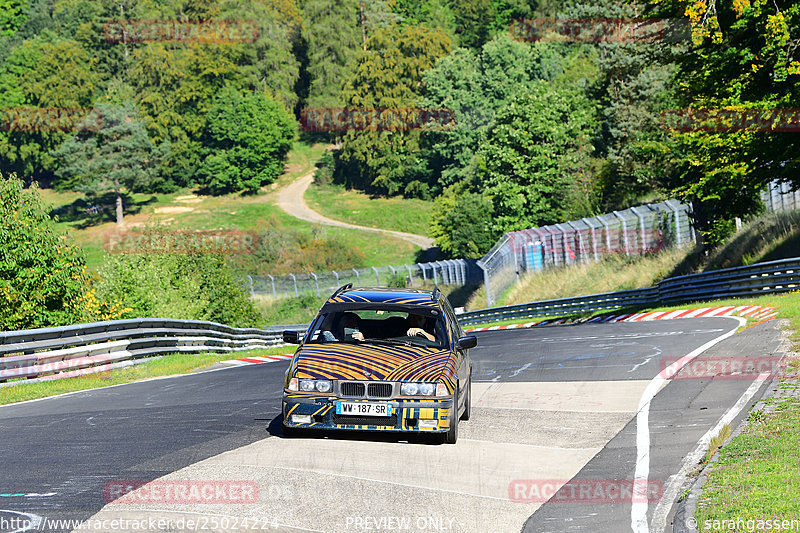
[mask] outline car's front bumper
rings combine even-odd
[[[329,396],[315,396],[284,394],[282,404],[283,422],[286,427],[299,428],[353,430],[367,430],[413,432],[444,432],[449,429],[451,416],[453,415],[453,398],[433,399],[418,399],[362,400],[345,399]],[[336,401],[383,403],[391,403],[393,412],[391,417],[377,417],[342,415],[336,415]],[[293,420],[293,415],[311,415],[311,423],[298,423]]]

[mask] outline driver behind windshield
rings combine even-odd
[[[363,341],[364,336],[360,329],[360,319],[357,314],[350,312],[345,312],[338,317],[337,324],[333,329],[336,333],[328,330],[321,331],[323,341],[331,342],[352,340]]]
[[[424,316],[410,313],[407,319],[409,326],[407,333],[408,336],[421,336],[430,341],[435,341],[435,337],[424,329],[427,321]]]

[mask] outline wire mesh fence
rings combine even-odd
[[[483,258],[476,263],[482,270],[488,306],[494,306],[502,294],[517,281],[522,273],[575,264],[600,261],[607,254],[638,255],[693,243],[695,239],[690,220],[689,206],[674,200],[641,206],[597,216],[553,225],[506,233]]]
[[[294,273],[285,275],[249,276],[244,277],[245,287],[253,297],[260,295],[276,298],[295,297],[311,294],[321,297],[331,294],[333,290],[347,283],[364,287],[377,286],[404,287],[420,287],[432,285],[465,285],[469,283],[479,283],[482,279],[481,272],[474,260],[457,259],[425,263],[320,272]]]
[[[775,180],[769,184],[767,188],[761,193],[761,197],[768,211],[774,212],[800,209],[800,190],[793,191],[789,183]]]

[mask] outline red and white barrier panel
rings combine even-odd
[[[573,323],[599,323],[628,322],[706,317],[719,317],[736,315],[762,321],[775,318],[777,313],[774,307],[752,306],[722,306],[718,307],[698,308],[681,310],[649,312],[632,314],[610,315],[597,316],[587,320],[580,320]],[[565,323],[568,319],[558,319],[535,322],[466,329],[467,332],[493,331],[497,330],[527,328],[549,325],[556,325]]]
[[[247,365],[267,363],[289,360],[293,357],[293,354],[280,354],[276,355],[266,356],[248,357],[231,360],[221,361],[224,363],[242,366]]]

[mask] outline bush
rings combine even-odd
[[[320,186],[326,186],[333,183],[333,176],[336,164],[336,160],[332,151],[326,150],[316,165],[316,169],[314,175],[314,182]]]
[[[431,220],[430,233],[434,237],[436,245],[449,257],[462,258],[475,258],[480,257],[490,249],[499,237],[498,232],[493,229],[494,214],[491,202],[480,194],[474,193],[457,194],[452,190],[436,199],[434,211]]]
[[[284,274],[290,272],[315,272],[358,268],[364,264],[365,256],[361,250],[340,237],[327,235],[326,230],[316,228],[309,234],[286,227],[280,227],[278,222],[270,220],[264,225],[270,229],[259,230],[253,253],[231,256],[229,263],[238,275],[253,275]]]
[[[226,88],[217,95],[209,112],[204,138],[206,158],[199,172],[201,185],[214,195],[244,190],[254,192],[264,185],[271,183],[283,172],[283,161],[293,142],[296,132],[296,122],[280,103],[262,93],[242,94],[231,88]]]
[[[270,325],[306,324],[310,323],[328,296],[323,296],[319,298],[314,294],[306,294],[298,297],[284,298],[280,299],[262,298],[257,297],[258,305],[265,317],[265,324]]]
[[[235,279],[230,268],[221,256],[198,253],[181,254],[136,254],[109,256],[101,268],[97,291],[102,297],[121,300],[128,308],[124,318],[138,318],[151,317],[183,319],[208,320],[238,327],[252,327],[261,325],[262,319],[249,297]]]
[[[91,285],[92,277],[87,273],[84,256],[79,248],[68,241],[67,235],[58,234],[54,222],[49,216],[49,206],[44,205],[36,187],[24,191],[22,181],[13,176],[6,177],[0,176],[0,330],[16,330],[67,325],[76,323],[119,318],[123,310],[119,303],[112,305],[96,297]]]

